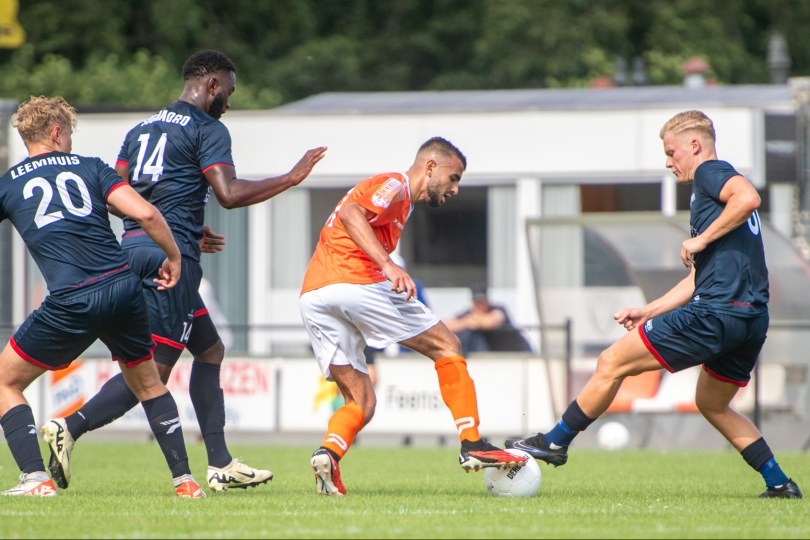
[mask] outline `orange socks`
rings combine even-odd
[[[439,381],[440,390],[444,401],[450,410],[458,430],[460,439],[474,442],[480,440],[480,435],[478,431],[479,420],[475,387],[473,382],[467,370],[465,358],[459,356],[451,356],[436,360],[435,365]]]
[[[481,439],[478,429],[479,419],[475,386],[468,372],[465,359],[460,356],[452,356],[438,359],[434,365],[437,372],[441,394],[454,419],[461,440],[475,442]],[[326,435],[322,446],[332,451],[340,458],[344,456],[353,442],[356,436],[365,424],[365,416],[360,406],[354,403],[347,403],[334,412],[329,421]]]
[[[330,419],[328,425],[327,433],[322,446],[332,451],[340,458],[344,456],[353,442],[357,434],[363,427],[365,423],[365,416],[361,407],[354,403],[347,403],[336,410]]]

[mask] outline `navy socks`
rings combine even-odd
[[[569,446],[576,435],[580,432],[585,430],[594,420],[586,416],[579,406],[575,399],[569,405],[565,412],[563,413],[562,418],[554,428],[545,435],[545,438],[548,443],[561,447],[565,447]]]
[[[192,365],[189,383],[189,393],[207,450],[209,466],[224,467],[232,461],[232,457],[227,448],[224,435],[225,417],[223,392],[220,385],[220,365],[203,363],[194,361]],[[137,398],[127,385],[123,375],[119,373],[106,382],[95,396],[76,412],[65,418],[68,430],[75,440],[85,433],[110,423],[125,414],[138,403]]]
[[[767,487],[773,487],[783,485],[788,481],[788,477],[784,473],[776,461],[772,452],[764,438],[760,438],[741,451],[742,456],[748,464],[762,475]]]
[[[176,404],[170,393],[167,392],[161,396],[142,402],[147,419],[174,478],[190,473],[182,429]]]
[[[189,393],[196,414],[202,437],[206,447],[209,466],[218,467],[225,467],[233,460],[226,444],[224,434],[225,418],[224,397],[220,382],[220,365],[193,361],[189,383]]]
[[[10,450],[20,470],[25,473],[29,473],[46,470],[40,450],[37,433],[37,429],[31,408],[28,404],[21,404],[13,407],[0,418],[0,423]]]
[[[76,412],[65,418],[68,430],[75,441],[83,434],[108,424],[125,414],[138,403],[138,399],[127,384],[122,374],[118,373],[107,381],[101,388],[98,393],[94,396]]]

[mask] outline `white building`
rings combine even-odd
[[[667,118],[684,109],[702,109],[716,121],[718,156],[731,162],[759,188],[769,204],[763,213],[778,230],[790,236],[799,178],[769,178],[769,173],[784,170],[785,152],[795,161],[795,140],[777,140],[780,125],[795,126],[796,109],[793,91],[786,85],[693,88],[657,87],[602,89],[355,93],[322,94],[269,111],[231,111],[222,118],[231,130],[237,172],[241,178],[260,178],[285,173],[309,147],[328,145],[327,155],[303,184],[262,205],[227,212],[212,201],[208,213],[208,223],[228,236],[225,253],[205,257],[206,276],[213,282],[225,311],[244,341],[244,326],[301,326],[296,300],[301,279],[321,226],[345,190],[364,177],[388,170],[405,171],[420,143],[436,134],[450,139],[467,155],[469,166],[462,180],[460,196],[440,209],[416,208],[399,248],[413,274],[425,281],[432,306],[440,316],[448,316],[468,305],[468,285],[487,281],[493,297],[509,306],[516,323],[530,328],[539,324],[525,231],[526,218],[575,215],[597,211],[658,211],[665,215],[688,209],[688,197],[666,169],[658,131]],[[80,113],[74,151],[99,156],[113,164],[124,133],[148,113]],[[277,330],[253,333],[249,349],[257,353],[295,348],[301,337]],[[37,294],[15,286],[15,321],[27,313]],[[23,145],[15,133],[9,135],[11,164],[24,157]]]
[[[231,131],[237,174],[243,179],[282,175],[309,147],[328,146],[327,154],[304,183],[263,204],[244,209],[224,210],[212,199],[207,210],[207,224],[228,237],[225,253],[203,256],[206,276],[214,285],[219,302],[234,327],[234,354],[278,358],[261,366],[266,387],[261,392],[274,418],[256,418],[255,424],[283,430],[312,420],[287,415],[307,404],[289,404],[309,394],[289,385],[273,386],[274,377],[314,371],[314,363],[286,363],[286,359],[310,354],[296,302],[302,277],[322,225],[346,190],[363,178],[379,172],[407,170],[420,143],[437,134],[454,142],[469,159],[459,196],[441,208],[416,207],[399,247],[410,272],[426,283],[429,304],[440,317],[449,316],[469,305],[469,284],[487,282],[493,299],[506,304],[541,355],[560,355],[559,344],[542,343],[542,327],[573,320],[573,348],[568,355],[591,357],[620,331],[609,315],[629,301],[640,302],[676,279],[672,265],[663,262],[650,271],[630,247],[663,260],[677,256],[679,243],[689,231],[678,230],[677,217],[688,209],[689,187],[677,186],[667,169],[658,130],[675,113],[689,109],[703,109],[716,123],[718,156],[730,162],[759,188],[764,204],[762,209],[772,280],[772,318],[789,322],[810,320],[806,299],[810,272],[795,246],[805,239],[795,231],[810,208],[806,177],[807,81],[795,79],[791,85],[621,88],[607,89],[354,93],[325,93],[269,111],[231,111],[222,118]],[[6,224],[0,230],[0,250],[7,277],[0,288],[0,299],[14,308],[0,311],[0,326],[17,326],[45,294],[43,283],[17,237]],[[546,379],[554,406],[526,401],[546,398],[532,389],[521,360],[499,366],[479,364],[490,386],[510,370],[523,379],[506,414],[515,421],[501,428],[518,432],[550,420],[566,399],[553,374],[532,363],[530,375]],[[646,272],[645,277],[630,284],[602,283],[604,275],[588,276],[588,238],[572,229],[550,241],[540,241],[529,232],[553,222],[564,227],[604,227],[605,212],[636,227],[630,232],[604,234],[600,245],[633,280]],[[99,156],[113,165],[126,130],[152,113],[80,113],[73,151]],[[381,392],[381,418],[401,413],[397,405],[425,392],[391,387]],[[805,335],[787,345],[773,326],[774,361],[785,362],[809,346]],[[9,165],[21,160],[26,152],[16,132],[7,132]],[[403,365],[391,364],[391,372],[413,373],[407,359]],[[444,430],[444,416],[439,411],[435,429]],[[242,413],[263,408],[247,402]],[[439,398],[432,394],[425,407],[432,408]]]

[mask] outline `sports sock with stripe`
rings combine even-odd
[[[365,424],[365,415],[361,407],[354,403],[346,403],[335,411],[329,421],[326,435],[321,446],[327,449],[339,460],[344,456],[352,444],[356,436]]]
[[[767,487],[773,487],[785,484],[789,480],[776,461],[773,453],[762,436],[741,451],[742,456],[748,464],[762,475]]]
[[[13,407],[0,418],[0,423],[10,450],[21,472],[28,473],[46,471],[39,446],[36,426],[31,407],[27,404],[21,404]]]
[[[450,410],[459,433],[460,440],[477,441],[481,438],[478,430],[479,420],[476,393],[474,383],[468,372],[465,359],[460,356],[449,356],[436,361],[434,365],[438,376],[440,391],[444,402]]]
[[[141,402],[147,419],[174,478],[190,473],[183,433],[176,404],[170,392],[167,391],[164,395]]]
[[[556,426],[545,435],[546,442],[562,447],[569,446],[578,433],[585,430],[594,420],[586,416],[575,399],[569,405],[562,415],[562,419],[558,422]]]
[[[83,434],[108,424],[124,415],[138,403],[138,399],[127,384],[122,374],[118,373],[109,379],[90,400],[81,407],[77,412],[65,417],[67,428],[75,441]]]

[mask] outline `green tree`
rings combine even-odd
[[[26,0],[20,3],[19,18],[27,33],[27,44],[18,50],[0,50],[0,96],[21,100],[33,94],[61,94],[79,107],[122,107],[152,109],[179,95],[182,62],[194,50],[209,47],[224,50],[238,65],[238,91],[234,96],[235,108],[270,108],[320,92],[580,87],[588,85],[598,76],[613,77],[617,59],[644,58],[651,84],[681,84],[683,64],[689,56],[700,56],[712,66],[711,76],[722,84],[758,84],[770,82],[766,61],[770,34],[779,31],[789,43],[793,76],[810,74],[810,42],[804,38],[810,23],[810,2],[803,0],[340,0],[140,0]]]

